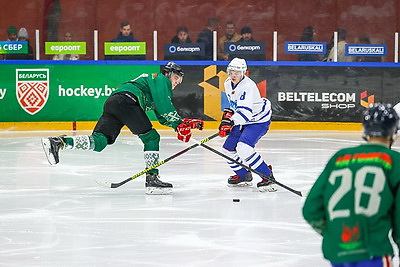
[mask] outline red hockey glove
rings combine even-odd
[[[190,139],[192,135],[191,131],[191,127],[183,123],[182,123],[176,127],[177,135],[178,140],[185,142],[188,142]]]
[[[221,123],[219,127],[219,136],[221,137],[225,137],[230,134],[232,128],[234,124],[234,122],[230,119],[234,113],[233,109],[225,108],[223,113]]]
[[[223,114],[222,116],[222,120],[226,119],[230,119],[234,113],[234,111],[232,109],[228,108],[224,108]]]
[[[182,123],[187,125],[191,127],[191,129],[195,129],[197,128],[199,130],[203,130],[204,126],[204,122],[202,120],[198,119],[186,119],[186,118],[182,120]]]
[[[219,136],[221,137],[225,137],[230,134],[232,128],[234,124],[234,122],[232,120],[228,119],[223,119],[219,127]]]

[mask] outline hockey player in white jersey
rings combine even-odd
[[[227,68],[227,72],[229,76],[224,83],[225,91],[230,107],[224,109],[223,115],[219,129],[219,136],[227,138],[223,146],[223,150],[227,155],[235,160],[243,163],[263,174],[269,177],[274,178],[271,169],[264,161],[259,153],[255,152],[254,148],[259,139],[267,133],[271,122],[271,104],[269,100],[261,97],[255,82],[245,75],[247,68],[246,60],[239,58],[234,58],[229,64]],[[252,174],[242,167],[232,162],[228,162],[228,166],[236,173],[228,179],[228,186],[243,186],[252,185]],[[277,190],[275,184],[265,178],[256,184],[260,191],[268,191],[272,192]]]

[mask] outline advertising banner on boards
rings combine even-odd
[[[113,66],[101,65],[72,65],[3,65],[0,75],[0,122],[34,121],[97,121],[102,112],[102,107],[104,102],[117,86],[127,81],[135,78],[144,72],[157,73],[161,70],[159,66],[145,65],[138,66],[132,65],[117,65]]]
[[[400,81],[400,68],[358,67],[336,67],[328,66],[324,67],[304,66],[248,66],[248,75],[255,81],[262,96],[266,96],[272,103],[272,119],[276,121],[301,121],[324,122],[360,122],[362,111],[370,104],[376,102],[396,103],[400,102],[400,94],[397,87]],[[188,115],[201,117],[205,119],[220,120],[221,110],[228,105],[224,92],[223,83],[227,77],[226,66],[212,66],[186,66],[184,85],[185,89],[174,92],[174,98],[180,111],[188,112]]]
[[[249,65],[248,74],[257,84],[260,94],[271,101],[273,111],[272,119],[276,121],[350,122],[359,122],[362,111],[371,103],[378,102],[395,103],[400,102],[400,94],[397,87],[400,81],[400,67],[381,67],[285,66],[255,66]],[[14,65],[3,64],[0,76],[0,122],[37,121],[96,121],[102,113],[103,103],[117,86],[144,73],[159,73],[160,65],[130,65],[90,64],[30,65],[26,64]],[[225,96],[223,84],[227,77],[226,65],[188,65],[182,62],[185,76],[182,84],[176,87],[173,93],[173,102],[182,117],[210,120],[220,120],[223,108],[229,105]],[[149,113],[151,120],[155,118]]]
[[[0,41],[0,54],[24,54],[28,53],[28,42],[26,41]]]

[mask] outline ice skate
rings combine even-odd
[[[172,192],[173,185],[169,183],[163,182],[159,179],[159,174],[149,173],[147,174],[146,175],[146,184],[145,182],[146,190],[146,194],[155,195],[164,195],[171,194]]]
[[[261,182],[257,183],[257,188],[258,188],[260,192],[276,192],[277,190],[277,188],[275,184],[269,180],[265,178],[263,178]],[[268,165],[268,167],[271,171],[271,173],[269,177],[273,180],[275,179],[272,172],[272,165]]]
[[[65,145],[65,143],[62,136],[58,136],[60,137],[53,137],[45,138],[41,139],[42,146],[43,148],[48,161],[51,165],[55,165],[59,163],[59,153],[60,149],[64,149]]]
[[[260,192],[276,192],[277,190],[277,188],[275,184],[269,180],[265,178],[263,178],[261,182],[257,183],[257,187]],[[272,174],[271,174],[270,178],[274,179]]]
[[[252,184],[252,176],[251,172],[249,172],[242,178],[241,178],[237,175],[235,175],[231,176],[228,180],[228,186],[233,187],[238,187],[251,186]]]

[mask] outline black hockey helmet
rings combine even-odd
[[[399,120],[399,116],[395,111],[390,104],[376,103],[378,104],[371,104],[363,113],[363,121],[364,139],[369,136],[382,137],[387,137],[392,138],[395,133],[396,133],[398,125]]]
[[[174,62],[168,62],[167,64],[163,66],[162,73],[163,74],[165,75],[166,73],[169,77],[171,73],[174,73],[182,77],[184,76],[184,73],[182,67]]]

